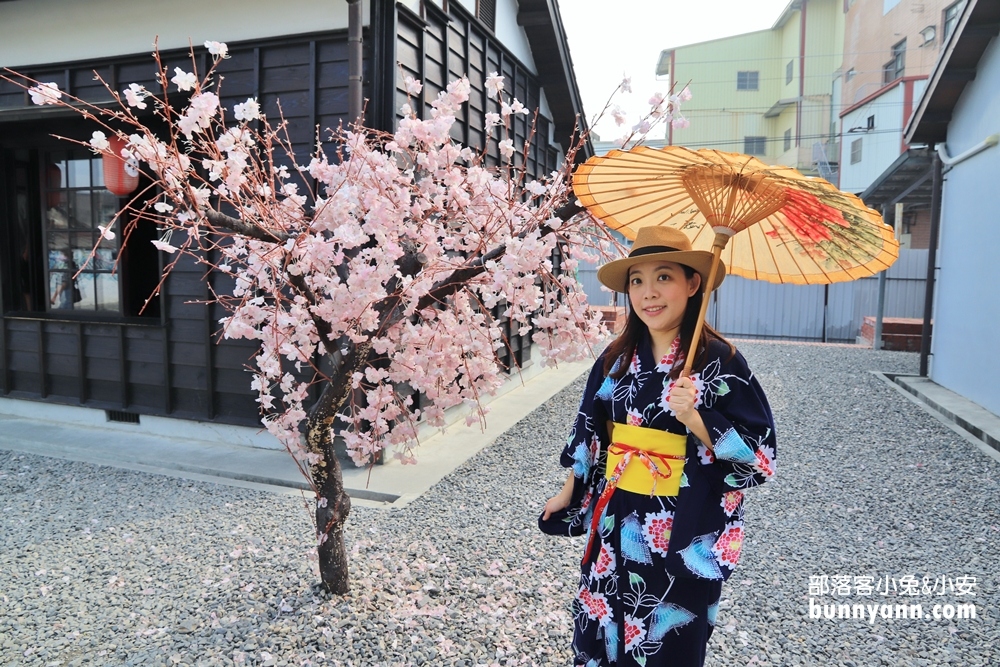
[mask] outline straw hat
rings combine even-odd
[[[702,281],[702,292],[707,283],[713,257],[710,251],[692,250],[691,242],[685,233],[673,227],[656,225],[639,228],[628,257],[612,261],[599,268],[597,276],[601,283],[614,291],[627,292],[628,272],[631,266],[641,263],[659,260],[673,262],[690,267],[700,274]],[[726,274],[725,266],[720,260],[712,289],[718,288]]]

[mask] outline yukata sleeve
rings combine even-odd
[[[724,355],[708,366],[702,376],[703,405],[699,410],[713,446],[712,452],[699,442],[698,449],[701,461],[721,482],[725,491],[745,489],[762,484],[775,474],[776,442],[773,418],[766,396],[741,355],[738,351],[732,359],[724,361]]]
[[[589,527],[589,516],[592,509],[592,499],[597,496],[597,485],[602,479],[604,455],[607,445],[606,411],[599,396],[605,381],[603,370],[603,358],[599,358],[591,371],[568,438],[560,456],[560,465],[573,470],[573,488],[570,503],[566,509],[553,514],[548,520],[539,519],[539,526],[543,532],[554,535],[583,535]]]

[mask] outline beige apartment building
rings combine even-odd
[[[845,108],[853,106],[887,85],[904,76],[927,76],[937,61],[941,45],[954,29],[966,0],[847,0],[844,34],[844,76],[842,100]]]
[[[926,248],[929,240],[931,183],[927,177],[930,167],[929,149],[921,146],[908,146],[902,133],[914,111],[943,47],[951,36],[966,5],[966,0],[847,0],[841,107],[838,112],[841,130],[838,187],[860,195],[867,205],[890,213],[886,220],[895,223],[902,247]]]
[[[843,61],[845,0],[794,0],[783,10],[770,29],[662,50],[656,72],[678,89],[689,83],[694,97],[683,106],[691,125],[685,129],[668,129],[667,143],[698,148],[708,147],[756,155],[771,163],[795,167],[806,173],[832,177],[829,162],[835,162],[840,150],[835,145],[839,132],[837,112],[841,105],[838,75]]]

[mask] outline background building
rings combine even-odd
[[[928,157],[917,149],[910,153],[903,137],[903,130],[927,84],[927,76],[938,60],[941,48],[953,31],[966,0],[853,0],[848,3],[845,26],[843,104],[840,110],[840,189],[858,194],[871,206],[878,209],[888,204],[891,214],[896,215],[896,203],[902,204],[896,224],[902,248],[927,248],[930,228],[930,187],[929,182],[899,198],[912,180],[911,176],[927,169]]]
[[[771,29],[662,50],[655,71],[677,89],[689,83],[694,97],[684,105],[684,114],[692,123],[687,129],[668,130],[668,143],[697,148],[708,147],[760,156],[767,162],[791,166],[807,173],[829,175],[827,163],[836,161],[837,147],[829,145],[836,140],[835,110],[840,104],[838,72],[841,66],[844,37],[843,0],[794,0],[785,8]]]

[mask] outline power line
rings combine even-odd
[[[752,136],[755,140],[763,138],[766,143],[784,141],[784,137],[772,137],[764,135],[747,135],[746,137],[724,140],[718,140],[707,142],[698,142],[691,146],[702,147],[709,147],[744,143],[746,138]],[[877,130],[878,129],[852,134],[845,133],[836,136],[842,136],[846,138],[861,138],[868,136],[882,134],[891,134],[900,133],[902,129],[895,129]],[[830,139],[832,135],[826,133],[824,134],[807,134],[799,136],[799,144],[806,140]],[[679,145],[687,145],[679,141],[674,141]],[[675,134],[675,140],[681,138]]]
[[[784,55],[769,57],[722,59],[704,60],[694,61],[675,59],[674,66],[678,66],[732,63],[748,63],[774,61],[784,61],[804,59],[831,58],[840,57],[845,60],[848,56],[857,56],[883,53],[892,56],[891,44],[884,48],[876,50],[856,51],[849,51],[819,54],[791,55]],[[908,47],[905,52],[915,51],[922,46],[917,46],[912,48]],[[680,49],[690,47],[679,47],[672,50],[676,52]],[[669,51],[672,49],[665,49],[662,51]],[[939,48],[934,52],[940,52]]]

